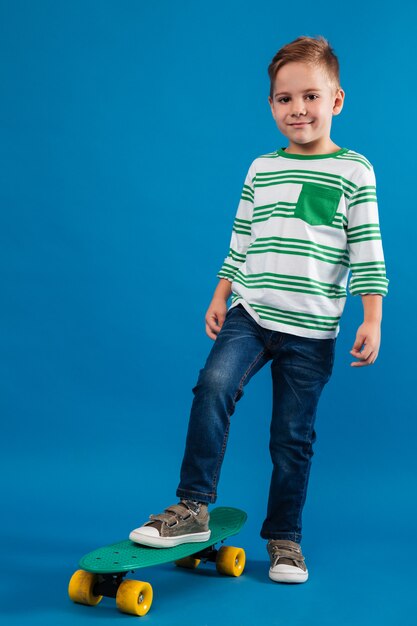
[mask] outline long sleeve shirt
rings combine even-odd
[[[374,169],[366,157],[346,147],[328,155],[300,155],[286,153],[283,147],[271,153],[261,155],[252,162],[247,173],[233,226],[229,251],[216,277],[231,280],[232,299],[230,308],[241,304],[261,327],[312,338],[336,337],[340,329],[339,321],[345,305],[348,289],[351,295],[368,294],[387,295],[388,287],[380,229]]]

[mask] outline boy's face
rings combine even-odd
[[[268,98],[272,114],[280,131],[289,139],[288,152],[324,154],[335,150],[335,145],[330,138],[330,132],[333,115],[339,114],[343,107],[344,93],[342,89],[334,89],[322,69],[303,62],[290,62],[279,69],[276,75],[273,96]]]

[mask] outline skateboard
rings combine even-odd
[[[209,527],[211,531],[210,539],[204,542],[186,543],[171,548],[157,548],[141,545],[128,540],[121,541],[95,550],[82,557],[79,563],[80,569],[73,574],[69,582],[68,593],[71,600],[77,603],[92,606],[98,605],[104,596],[115,598],[117,606],[121,612],[139,616],[146,615],[151,607],[153,599],[153,591],[150,583],[125,578],[129,572],[144,567],[173,562],[179,567],[194,569],[202,562],[215,562],[217,571],[221,574],[236,577],[241,575],[245,566],[245,553],[242,548],[223,546],[216,550],[215,543],[223,543],[225,539],[238,533],[247,519],[247,514],[240,509],[228,507],[218,507],[210,511]]]

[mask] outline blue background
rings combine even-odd
[[[259,532],[265,513],[271,468],[268,447],[271,395],[269,365],[252,380],[234,414],[217,504],[242,507],[249,515],[245,529],[230,543],[245,547],[249,565],[240,579],[220,579],[210,564],[194,572],[172,570],[171,565],[137,572],[154,585],[155,603],[143,623],[177,625],[190,618],[196,624],[342,624],[415,624],[416,501],[415,318],[415,85],[413,67],[413,5],[317,2],[242,2],[26,1],[0,2],[1,244],[1,352],[2,609],[6,624],[87,624],[110,618],[115,625],[125,619],[108,599],[95,609],[71,604],[66,594],[67,582],[84,552],[125,537],[130,530],[175,500],[194,383],[213,343],[205,334],[204,316],[218,281],[216,275],[228,250],[232,225],[246,172],[253,158],[288,144],[278,131],[269,110],[267,66],[278,49],[301,34],[327,37],[339,58],[345,102],[341,115],[333,118],[332,141],[362,153],[374,164],[389,290],[384,306],[380,355],[374,367],[352,369],[350,350],[363,315],[360,297],[349,297],[342,320],[333,375],[322,396],[316,421],[317,439],[303,522],[303,549],[311,577],[305,585],[280,585],[269,581],[267,553]]]

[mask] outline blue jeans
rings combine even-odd
[[[336,338],[314,339],[262,328],[240,304],[229,309],[193,391],[194,397],[191,410],[177,496],[212,503],[217,499],[217,487],[228,438],[231,416],[234,412],[236,403],[243,395],[243,388],[255,373],[271,360],[273,391],[273,402],[269,448],[273,466],[266,517],[259,534],[266,539],[286,539],[300,543],[302,535],[302,510],[304,506],[316,433],[314,427],[317,405],[324,386],[330,378],[333,368]]]

